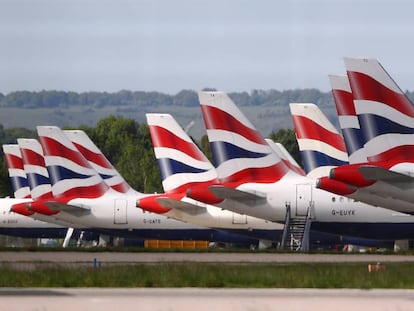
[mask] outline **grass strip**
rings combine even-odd
[[[28,270],[21,267],[3,265],[0,269],[0,287],[203,287],[236,288],[246,287],[255,288],[356,288],[360,289],[381,288],[410,289],[414,288],[414,263],[387,263],[384,271],[368,273],[367,263],[321,263],[269,264],[256,263],[252,264],[218,263],[172,263],[138,264],[117,266],[105,265],[98,268],[81,266],[68,268],[61,265],[31,265]]]

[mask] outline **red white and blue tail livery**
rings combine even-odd
[[[253,174],[243,175],[252,178],[234,188],[229,184],[213,186],[209,187],[216,196],[224,200],[217,205],[225,209],[272,221],[280,221],[290,214],[289,218],[302,217],[310,217],[312,224],[312,229],[325,231],[327,226],[333,226],[335,232],[344,221],[350,224],[354,221],[360,222],[365,216],[371,222],[375,222],[374,218],[383,213],[393,214],[393,211],[370,206],[335,196],[328,192],[315,189],[316,179],[300,175],[286,169],[277,175],[278,180],[270,183],[257,182]],[[222,98],[220,93],[213,92],[205,95],[221,97],[216,101],[210,98],[204,98],[200,94],[200,101],[203,106],[203,112],[210,142],[219,142],[224,141],[224,145],[238,146],[235,148],[213,148],[213,150],[219,150],[224,153],[219,156],[225,161],[217,162],[218,166],[225,164],[234,158],[240,160],[240,167],[244,169],[252,167],[250,158],[237,153],[240,149],[258,153],[254,142],[261,147],[262,138],[255,139],[259,134],[250,127],[246,127],[246,118],[227,97]],[[350,213],[344,213],[345,209],[354,210]],[[204,113],[210,109],[213,113]],[[235,152],[229,154],[228,150]]]
[[[85,132],[81,130],[64,130],[64,133],[79,151],[89,162],[89,163],[93,168],[103,179],[107,185],[117,192],[122,193],[126,193],[129,191],[133,192],[134,191],[109,161],[102,152],[93,142]]]
[[[330,75],[329,78],[333,96],[338,116],[340,126],[347,150],[349,161],[350,164],[359,163],[367,162],[367,159],[364,148],[365,141],[360,126],[357,114],[356,113],[350,86],[347,75]]]
[[[326,176],[330,169],[337,166],[348,164],[348,158],[343,137],[338,132],[335,128],[322,112],[316,105],[308,103],[291,103],[290,108],[299,148],[306,171],[309,176],[315,177]]]
[[[197,146],[175,120],[171,115],[167,114],[152,113],[146,115],[147,120],[155,154],[162,177],[162,183],[165,193],[139,199],[138,204],[140,208],[159,213],[166,213],[172,210],[169,215],[180,220],[188,221],[189,214],[206,214],[208,211],[208,207],[203,207],[182,202],[183,198],[187,197],[207,203],[216,203],[220,201],[208,190],[210,185],[218,183],[217,174],[214,167]],[[175,212],[180,207],[180,213]]]
[[[137,200],[137,206],[147,211],[154,212],[172,218],[197,225],[218,228],[225,230],[240,230],[242,234],[263,238],[263,232],[270,230],[278,230],[280,225],[244,215],[239,215],[208,204],[221,202],[209,190],[209,186],[218,183],[216,171],[211,163],[171,115],[167,114],[152,113],[146,115],[147,120],[156,158],[161,172],[163,185],[165,193],[143,197]]]
[[[412,156],[414,149],[414,107],[411,102],[377,60],[370,59],[345,58],[345,64],[354,102],[355,112],[358,118],[364,150],[367,157],[367,162],[347,165],[330,170],[330,178],[357,188],[358,192],[353,193],[354,198],[362,201],[402,212],[414,213],[414,192],[412,191],[414,167],[414,160]]]
[[[230,183],[236,186],[253,180],[257,183],[272,183],[281,179],[289,170],[283,162],[276,154],[250,122],[228,96],[222,92],[199,92],[199,98],[204,120],[219,179],[224,183]]]
[[[60,128],[53,126],[38,126],[37,129],[40,142],[44,151],[46,165],[48,170],[52,185],[52,190],[54,198],[65,198],[65,200],[72,198],[96,198],[101,196],[106,193],[108,187],[100,176],[92,167],[68,138]]]
[[[160,169],[163,188],[166,193],[176,192],[186,192],[186,189],[190,188],[195,185],[207,188],[208,185],[218,182],[215,168],[185,132],[169,114],[146,114],[147,120],[156,158]]]
[[[39,200],[48,199],[53,197],[50,179],[49,174],[46,168],[44,157],[43,150],[38,140],[34,139],[21,139],[20,137],[17,141],[20,148],[24,165],[25,172],[27,174],[33,200]]]
[[[414,106],[408,98],[376,59],[363,59],[345,58],[345,65],[353,96],[355,108],[364,137],[367,156],[369,162],[380,162],[387,161],[412,163],[414,159],[412,155],[414,151]]]
[[[14,193],[14,197],[18,199],[27,198],[31,198],[30,190],[28,182],[26,173],[24,169],[22,157],[19,146],[16,144],[5,144],[2,146],[6,161],[9,175]]]
[[[274,142],[273,140],[269,139],[265,139],[266,141],[276,154],[278,155],[288,168],[294,171],[298,174],[303,176],[307,174],[305,172],[296,161],[285,147],[280,143]]]

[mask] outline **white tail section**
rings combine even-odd
[[[121,193],[126,193],[131,190],[131,188],[120,174],[109,161],[102,152],[93,142],[85,132],[81,130],[65,130],[64,132],[69,139],[75,146],[79,151],[89,162],[89,163],[101,177],[102,177],[106,184],[114,190]]]
[[[199,92],[199,98],[204,120],[219,178],[224,183],[242,184],[247,182],[268,183],[276,182],[288,172],[288,168],[266,142],[260,134],[241,111],[225,93],[221,92]]]
[[[50,198],[52,197],[52,191],[51,184],[48,171],[45,164],[43,150],[39,142],[35,139],[18,139],[18,144],[20,148],[24,165],[24,168],[28,177],[32,197],[34,200]]]
[[[30,198],[31,196],[30,190],[28,182],[26,173],[24,169],[22,157],[19,146],[16,144],[6,144],[2,146],[5,157],[9,175],[14,193],[14,197],[19,199],[24,198]]]
[[[210,184],[217,181],[217,174],[214,167],[183,129],[179,125],[171,115],[167,114],[146,114],[147,120],[156,158],[160,169],[163,187],[165,192],[174,192],[181,191],[186,188],[193,185]]]
[[[296,161],[284,146],[280,143],[275,143],[273,140],[269,139],[265,139],[265,140],[274,151],[280,157],[287,167],[294,171],[300,175],[305,175],[305,173],[298,163]]]
[[[364,148],[364,139],[362,131],[361,132],[359,121],[355,109],[351,88],[348,79],[347,75],[330,75],[329,78],[332,90],[332,92],[336,108],[342,133],[349,157],[349,161],[351,164],[358,163],[362,163],[367,161],[367,157]]]
[[[345,58],[345,63],[354,101],[355,109],[364,137],[365,150],[369,161],[374,162],[390,161],[413,162],[412,155],[414,151],[414,106],[408,98],[378,61],[374,59]]]
[[[332,124],[323,113],[316,105],[309,103],[291,103],[290,108],[295,129],[298,143],[305,169],[309,176],[319,177],[321,172],[326,172],[333,167],[340,166],[348,163],[348,158],[343,138]]]
[[[52,189],[54,197],[76,198],[74,197],[91,198],[95,198],[103,195],[109,188],[98,173],[91,167],[89,163],[67,137],[62,130],[57,127],[51,126],[38,126],[37,129],[39,137],[45,156],[45,161],[52,184]]]

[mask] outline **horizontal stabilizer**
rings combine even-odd
[[[90,213],[90,208],[84,206],[70,205],[55,201],[48,201],[50,202],[46,202],[46,204],[51,210],[59,212],[64,212],[77,216],[88,214]]]
[[[390,170],[375,166],[362,166],[358,169],[364,177],[368,179],[385,182],[385,183],[389,183],[396,187],[406,189],[414,187],[414,177],[410,176],[397,172],[391,171]]]
[[[214,185],[215,186],[210,186],[209,189],[215,196],[221,199],[228,199],[242,203],[246,204],[255,202],[253,203],[257,204],[261,202],[259,201],[263,201],[267,199],[265,194],[253,193],[230,188],[224,186]]]
[[[206,208],[205,207],[190,203],[166,197],[161,197],[156,199],[157,202],[163,207],[167,209],[179,210],[181,212],[191,215],[198,215],[202,214],[206,212]]]

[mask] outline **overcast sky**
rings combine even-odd
[[[0,0],[0,91],[4,94],[17,90],[30,90],[101,91],[114,92],[122,89],[166,92],[174,94],[183,89],[199,90],[205,87],[213,87],[226,91],[250,91],[254,89],[271,89],[318,88],[324,91],[329,91],[328,74],[344,73],[342,57],[375,57],[383,64],[403,90],[414,90],[414,1],[310,0],[282,1],[266,0],[147,0]]]

